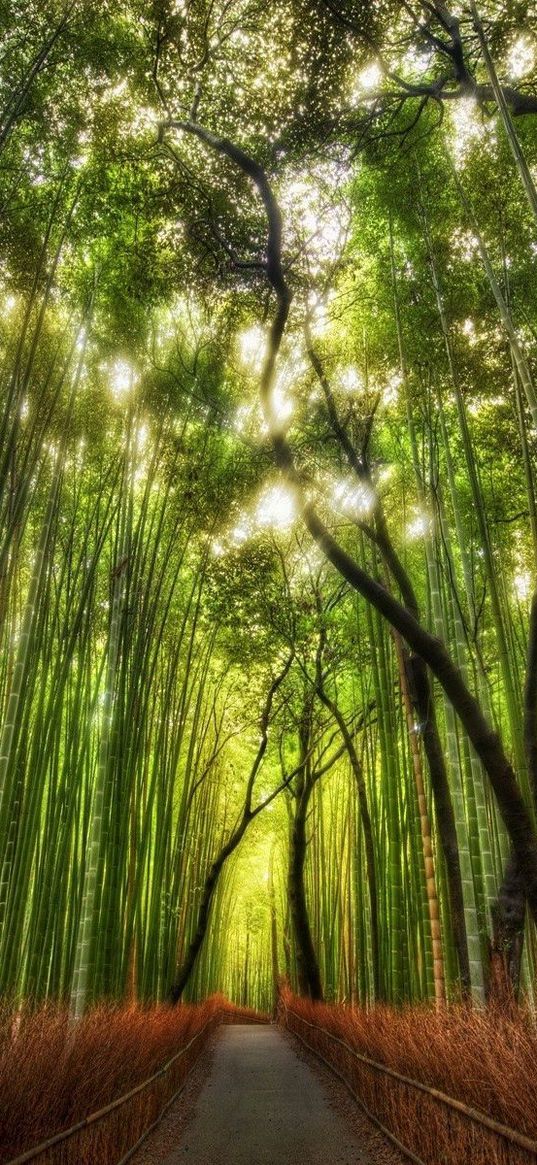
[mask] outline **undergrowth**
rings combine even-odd
[[[61,1162],[104,1164],[118,1161],[158,1115],[167,1099],[180,1087],[221,1015],[226,1023],[256,1017],[254,1013],[239,1009],[217,995],[199,1005],[163,1006],[98,1006],[74,1024],[66,1008],[50,1005],[13,1011],[4,1008],[0,1013],[0,1161],[5,1162],[88,1116],[145,1081],[208,1025],[189,1051],[175,1062],[168,1073],[106,1118],[62,1143]],[[39,1157],[39,1164],[60,1160],[58,1147]]]
[[[537,1063],[537,1030],[533,1017],[523,1009],[506,1012],[453,1005],[439,1012],[425,1006],[402,1009],[379,1005],[368,1010],[312,1003],[283,992],[280,1019],[321,1053],[344,1077],[365,1105],[404,1144],[429,1165],[525,1165],[537,1156],[503,1140],[491,1131],[426,1094],[362,1064],[319,1030],[323,1027],[361,1054],[416,1081],[436,1089],[524,1135],[537,1141],[537,1096],[535,1088],[535,1067]],[[310,1029],[293,1018],[292,1011],[315,1027]]]

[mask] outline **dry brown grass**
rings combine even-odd
[[[537,1141],[537,1097],[534,1078],[537,1065],[537,1029],[531,1016],[523,1010],[504,1013],[454,1005],[440,1013],[424,1006],[399,1010],[379,1005],[370,1010],[314,1004],[287,994],[283,1000],[289,1009],[316,1026],[309,1029],[289,1016],[288,1026],[304,1038],[340,1071],[363,1102],[405,1145],[430,1165],[523,1165],[537,1160],[536,1155],[511,1144],[429,1096],[362,1064],[318,1029],[324,1028],[364,1056],[439,1091]]]
[[[101,1165],[117,1162],[157,1116],[169,1097],[180,1087],[222,1013],[226,1022],[259,1018],[215,996],[201,1005],[163,1006],[98,1007],[74,1025],[65,1009],[49,1005],[33,1011],[0,1012],[0,1161],[5,1162],[67,1128],[126,1093],[151,1076],[209,1024],[192,1048],[177,1060],[168,1073],[102,1121],[39,1157],[38,1161]]]

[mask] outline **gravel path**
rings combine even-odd
[[[222,1027],[195,1070],[185,1093],[164,1119],[161,1126],[133,1159],[136,1165],[254,1165],[357,1165],[400,1165],[400,1157],[371,1127],[346,1092],[295,1040],[274,1026],[235,1025]]]

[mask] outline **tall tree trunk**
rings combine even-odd
[[[304,872],[306,852],[306,827],[307,811],[312,789],[312,785],[306,785],[298,798],[291,836],[288,884],[290,908],[295,946],[299,987],[300,993],[316,1001],[323,1000],[323,992],[318,962],[312,938],[305,888]]]
[[[537,224],[537,190],[517,133],[515,129],[504,91],[499,81],[475,0],[470,0],[470,9],[490,81],[492,90],[497,104],[499,113],[514,161],[525,190],[527,200]]]
[[[279,994],[280,975],[279,966],[278,931],[278,922],[274,881],[274,850],[271,854],[269,876],[270,898],[270,939],[273,994],[273,1000],[274,1014],[276,1011]]]
[[[211,906],[221,873],[229,856],[235,851],[246,831],[248,822],[244,822],[234,833],[230,841],[221,851],[217,858],[212,864],[205,880],[202,897],[198,908],[195,932],[190,942],[185,956],[176,976],[170,992],[170,999],[173,1004],[178,1003],[189,981],[205,938],[209,922]]]
[[[422,738],[430,774],[440,839],[446,864],[451,910],[451,922],[459,967],[461,985],[464,995],[470,991],[471,983],[461,870],[455,818],[442,745],[437,724],[434,699],[427,669],[417,655],[412,658],[413,677],[408,676],[413,701],[422,730]],[[361,482],[365,481],[375,499],[373,512],[374,530],[366,524],[361,524],[366,535],[373,540],[379,550],[385,565],[399,588],[404,604],[412,615],[419,619],[419,608],[412,583],[391,539],[381,502],[375,495],[365,451],[358,454],[339,419],[331,387],[307,333],[307,342],[310,358],[322,387],[332,427],[351,468]],[[394,285],[394,303],[402,376],[406,375],[392,255],[392,273]]]
[[[433,959],[433,976],[436,1006],[440,1009],[445,1002],[445,988],[444,965],[439,907],[432,840],[431,824],[428,811],[419,741],[420,724],[416,724],[408,672],[410,664],[399,635],[393,631],[399,665],[401,692],[406,719],[419,811],[422,848],[425,872],[427,900]]]
[[[507,864],[497,900],[492,909],[493,932],[490,947],[490,971],[487,995],[487,1001],[502,1008],[513,1004],[518,997],[523,947],[526,900],[523,882],[516,857],[512,854]]]
[[[352,738],[343,715],[336,702],[329,697],[320,679],[318,678],[316,690],[321,701],[334,717],[342,735],[356,785],[360,810],[360,820],[363,833],[370,908],[371,932],[371,948],[373,972],[374,996],[377,1001],[382,997],[379,914],[374,842],[366,788],[361,764]]]

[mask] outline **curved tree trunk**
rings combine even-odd
[[[283,682],[291,666],[293,656],[291,655],[270,686],[260,720],[261,739],[249,774],[243,811],[239,821],[227,843],[223,846],[218,856],[212,863],[206,878],[197,917],[196,930],[170,990],[170,1000],[174,1005],[179,1002],[191,975],[208,929],[211,905],[222,871],[229,856],[236,850],[251,822],[284,788],[285,784],[281,785],[254,808],[252,804],[255,782],[267,748],[269,726],[274,699],[278,689]]]
[[[246,829],[246,823],[243,829],[235,832],[229,843],[225,846],[211,866],[205,882],[201,901],[198,910],[196,930],[177,974],[170,992],[170,1000],[174,1005],[179,1002],[190,978],[207,932],[209,922],[211,905],[221,873],[227,859],[239,844]]]
[[[260,396],[272,442],[275,461],[293,492],[307,529],[322,552],[344,579],[392,625],[398,630],[411,649],[431,669],[452,705],[484,767],[496,797],[502,817],[518,860],[532,915],[537,922],[537,835],[514,772],[497,734],[487,721],[480,706],[443,642],[430,633],[411,612],[360,566],[330,534],[307,495],[273,400],[276,365],[290,309],[291,293],[286,280],[282,257],[282,216],[264,168],[228,139],[217,137],[196,122],[173,120],[160,124],[161,137],[166,128],[175,128],[195,136],[211,149],[227,157],[254,183],[265,209],[268,227],[265,269],[266,277],[276,297],[276,309],[269,332],[266,355],[260,378]]]
[[[446,866],[452,930],[457,956],[461,986],[464,994],[468,994],[472,988],[464,907],[464,897],[455,817],[444,756],[437,723],[434,700],[427,668],[418,657],[410,658],[405,650],[407,678],[411,696],[421,728],[423,743],[429,769],[439,835]],[[387,569],[398,587],[403,602],[408,611],[418,619],[419,608],[415,592],[407,572],[392,542],[380,499],[376,497],[368,464],[366,447],[359,454],[340,420],[330,382],[306,327],[306,341],[309,357],[322,389],[332,429],[355,476],[370,489],[375,499],[373,513],[374,528],[366,522],[358,523],[368,538],[376,545]],[[394,281],[394,302],[402,372],[405,371],[399,324],[399,312]]]
[[[490,976],[487,997],[489,1003],[503,1007],[512,1005],[518,997],[524,936],[525,910],[524,884],[516,857],[512,852],[506,867],[502,884],[492,912],[493,932],[490,947]],[[530,785],[535,804],[537,805],[537,591],[532,598],[530,619],[526,681],[524,695],[524,742]]]

